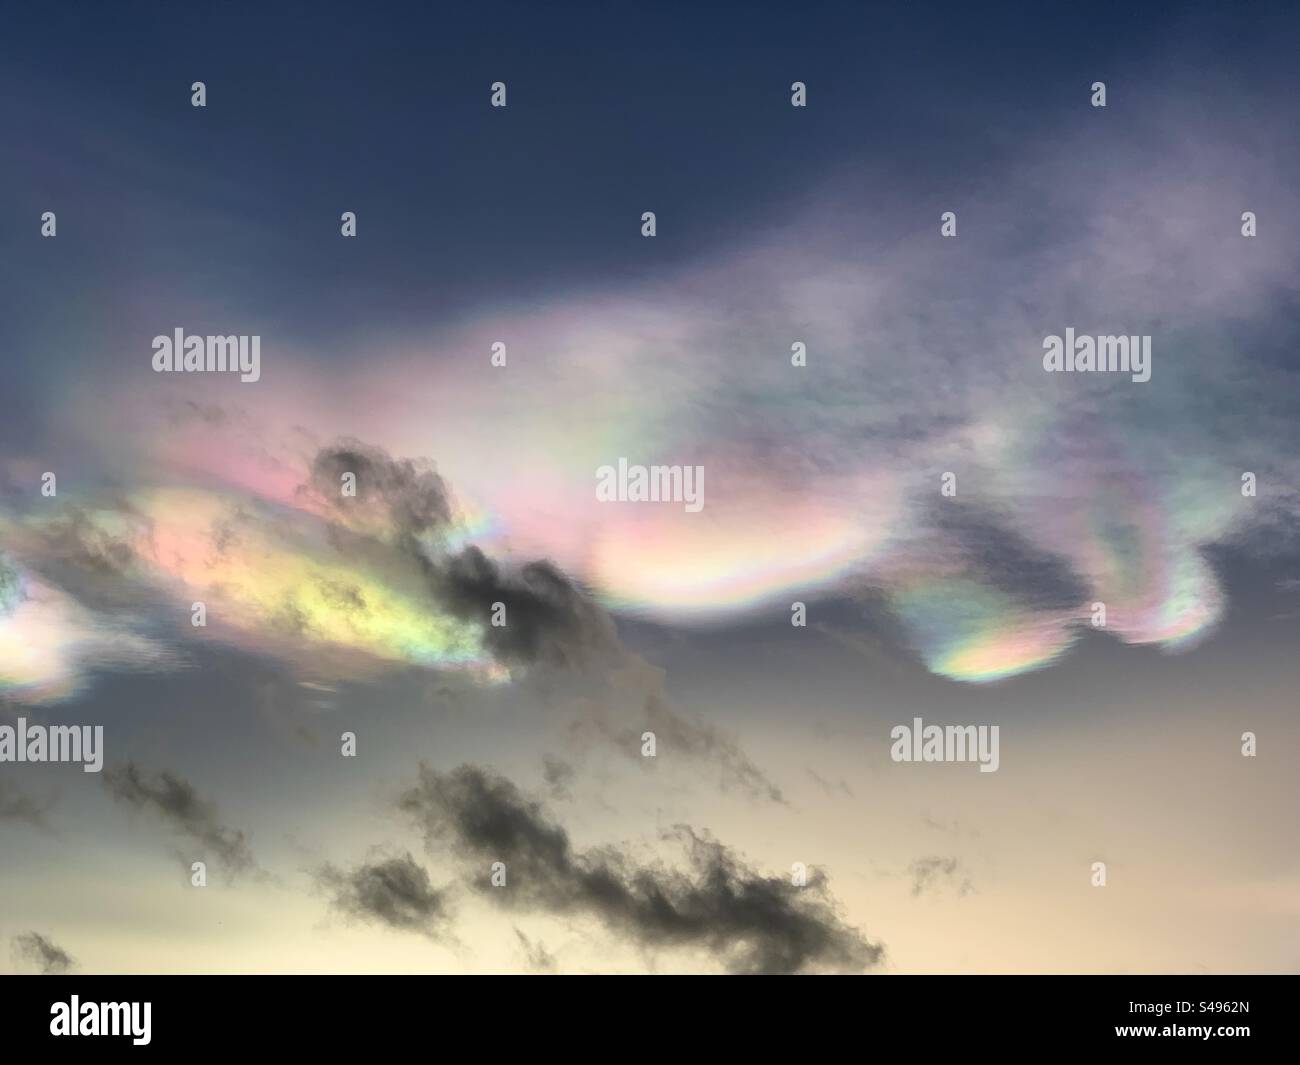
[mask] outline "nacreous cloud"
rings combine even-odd
[[[190,589],[226,591],[235,622],[395,661],[507,673],[522,660],[571,655],[599,631],[578,607],[588,596],[607,610],[685,625],[711,624],[860,590],[885,597],[898,631],[928,669],[957,681],[990,681],[1053,663],[1104,603],[1107,634],[1122,641],[1177,651],[1212,633],[1226,600],[1206,551],[1295,541],[1300,392],[1291,369],[1298,228],[1282,211],[1252,240],[1237,232],[1242,188],[1265,203],[1288,203],[1297,160],[1289,137],[1267,116],[1197,114],[1152,114],[1149,126],[1070,129],[966,179],[970,203],[952,240],[860,174],[846,173],[801,213],[669,275],[561,294],[382,340],[345,362],[293,351],[292,331],[264,354],[264,378],[235,393],[202,375],[82,376],[85,393],[59,408],[111,482],[138,486],[140,513],[159,523],[150,564]],[[596,470],[621,462],[701,467],[707,472],[704,508],[597,499]],[[1067,334],[1152,337],[1149,381],[1126,374],[1044,372],[1043,339]],[[1071,596],[1046,598],[1005,579],[1024,558]],[[478,625],[481,596],[515,605],[519,627],[495,631]],[[504,368],[487,363],[488,337],[528,338]],[[415,566],[442,613],[420,613],[409,598]],[[229,531],[239,563],[211,556],[213,521]],[[337,482],[347,473],[371,484],[367,499],[341,500]],[[1076,160],[1104,155],[1116,180],[1100,182]],[[950,522],[942,508],[976,508],[982,527]],[[434,456],[433,467],[391,455]]]

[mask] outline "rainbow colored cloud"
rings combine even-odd
[[[905,641],[932,672],[963,682],[1002,679],[1055,662],[1105,605],[1105,633],[1125,643],[1184,650],[1214,630],[1226,597],[1205,552],[1295,522],[1300,496],[1290,485],[1300,456],[1299,389],[1283,363],[1224,348],[1223,322],[1268,318],[1278,288],[1294,283],[1295,255],[1285,240],[1204,256],[1203,222],[1232,198],[1205,155],[1174,142],[1144,156],[1140,186],[1119,202],[1078,175],[1069,143],[1014,168],[986,204],[979,238],[919,239],[914,228],[883,227],[835,192],[832,204],[650,281],[562,294],[392,336],[342,359],[293,349],[285,336],[265,338],[258,384],[149,373],[146,344],[136,373],[88,366],[49,417],[85,482],[121,486],[127,506],[102,508],[93,521],[104,535],[127,537],[134,565],[116,578],[166,602],[169,639],[186,642],[190,600],[211,601],[211,637],[286,658],[310,653],[500,677],[478,624],[440,603],[421,567],[474,545],[508,566],[549,559],[608,610],[678,626],[720,625],[765,613],[785,620],[791,601],[882,594]],[[404,532],[381,510],[341,510],[312,484],[315,456],[340,436],[358,437],[392,455],[429,458],[448,487],[448,515],[436,527]],[[1110,333],[1156,333],[1150,382],[1042,373],[1041,339],[1074,323]],[[595,470],[621,460],[703,466],[708,472],[704,510],[598,501]],[[52,577],[35,509],[0,519],[0,543],[43,587],[80,600]],[[80,645],[48,621],[7,646],[26,677],[47,648]],[[1025,206],[1052,207],[1064,196],[1077,223],[1045,235]],[[508,366],[488,361],[494,340],[509,342]],[[45,469],[51,461],[36,444],[23,469]],[[987,520],[973,541],[962,516],[977,511]],[[1263,486],[1256,498],[1239,491],[1245,469]],[[806,343],[807,365],[791,364],[793,342]],[[940,496],[941,477],[954,474],[956,497]],[[1277,337],[1259,334],[1260,351],[1276,350]]]

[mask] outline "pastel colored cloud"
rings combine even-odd
[[[349,361],[326,361],[279,338],[263,342],[263,379],[256,385],[147,372],[103,382],[91,373],[60,414],[59,427],[107,482],[125,484],[151,529],[136,551],[154,585],[220,604],[215,613],[247,642],[272,650],[327,644],[383,661],[491,671],[473,628],[426,605],[411,552],[339,554],[339,530],[393,544],[381,524],[342,515],[304,491],[318,450],[344,434],[435,465],[449,489],[450,517],[420,548],[435,555],[479,547],[512,565],[547,558],[611,610],[682,625],[721,624],[804,600],[882,591],[903,637],[930,670],[963,682],[998,679],[1050,664],[1070,647],[1101,601],[1111,637],[1176,651],[1212,633],[1227,595],[1205,554],[1219,544],[1255,545],[1258,530],[1293,526],[1300,499],[1290,485],[1300,452],[1299,390],[1278,354],[1294,341],[1271,324],[1295,274],[1295,241],[1247,242],[1218,220],[1236,182],[1233,126],[1199,122],[1220,151],[1195,150],[1152,129],[1104,134],[1127,184],[1122,197],[1079,176],[1070,143],[1028,153],[1011,171],[976,183],[969,195],[979,225],[952,242],[882,221],[868,210],[872,190],[837,188],[814,209],[664,277],[492,308],[409,337],[387,337]],[[1152,380],[1042,373],[1041,339],[1064,328],[1154,335]],[[703,465],[707,472],[704,510],[596,501],[595,469],[617,462]],[[947,527],[939,478],[957,475],[956,507],[978,504],[989,523],[975,544]],[[1284,171],[1252,174],[1259,197],[1286,194]],[[1054,592],[1006,576],[1028,558]],[[509,341],[508,367],[488,364],[490,341]],[[1253,470],[1263,488],[1253,499],[1239,493],[1241,471]],[[807,344],[808,366],[791,366],[793,341]],[[213,548],[213,528],[232,530],[226,549]]]

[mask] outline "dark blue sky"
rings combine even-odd
[[[1277,80],[1292,82],[1296,20],[1265,4],[1251,17],[1215,15],[1216,5],[1090,4],[1066,11],[1041,5],[609,4],[578,5],[250,5],[237,17],[228,4],[197,11],[162,5],[78,5],[71,10],[34,8],[8,15],[1,110],[7,131],[0,238],[12,250],[3,268],[11,292],[53,282],[43,273],[34,216],[56,208],[65,257],[73,248],[91,277],[106,269],[124,283],[162,276],[183,289],[216,275],[251,311],[284,313],[326,336],[370,311],[393,323],[516,293],[518,298],[587,281],[642,277],[722,244],[802,198],[841,167],[869,167],[920,198],[950,191],[1028,138],[1049,138],[1095,78],[1108,81],[1113,101],[1106,121],[1125,123],[1133,91],[1167,64],[1196,92],[1220,94],[1227,80],[1249,111],[1253,90],[1277,100]],[[362,239],[336,255],[337,216],[345,208],[358,211]],[[650,248],[638,244],[637,219],[647,209],[658,211],[661,238]],[[509,108],[488,113],[488,85],[499,78],[509,86]],[[788,107],[789,84],[808,81],[810,107]],[[197,79],[208,85],[208,109],[189,107],[189,85]]]

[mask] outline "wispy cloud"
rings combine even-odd
[[[639,947],[650,949],[674,947],[703,950],[732,972],[793,972],[822,968],[858,971],[880,962],[884,949],[844,923],[836,912],[824,874],[814,871],[803,887],[784,877],[761,875],[729,848],[707,834],[682,825],[672,833],[685,852],[686,870],[641,863],[614,847],[576,851],[566,831],[505,777],[468,764],[445,775],[422,766],[417,783],[403,793],[398,803],[435,845],[445,840],[478,869],[468,880],[490,899],[527,911],[593,918]],[[507,887],[489,887],[488,865],[497,860],[506,864]]]
[[[15,961],[20,965],[33,967],[38,972],[45,975],[60,975],[72,971],[76,965],[75,960],[63,949],[46,936],[33,931],[14,936],[11,942],[11,948]]]
[[[102,782],[112,797],[131,808],[153,814],[175,834],[184,838],[199,848],[193,858],[200,860],[215,860],[232,874],[256,870],[256,863],[244,832],[222,823],[215,803],[202,797],[187,780],[165,769],[150,775],[131,761],[121,765],[108,767],[101,775]]]

